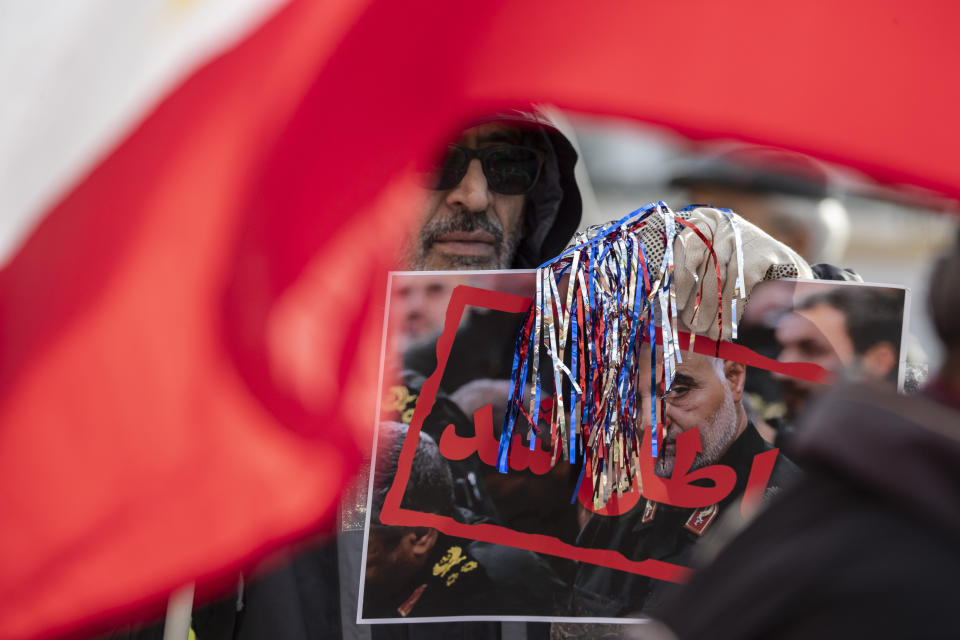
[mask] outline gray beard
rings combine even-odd
[[[737,413],[731,390],[725,386],[724,401],[711,420],[710,424],[700,429],[702,451],[696,454],[690,470],[695,470],[717,462],[735,437],[737,429]],[[655,466],[655,474],[661,477],[668,478],[673,475],[676,454],[676,450],[667,457],[665,450],[657,459]]]
[[[486,212],[463,212],[456,213],[452,219],[426,222],[413,241],[413,245],[406,250],[408,268],[412,270],[449,270],[507,269],[511,267],[521,239],[519,231],[506,237],[499,223],[487,216]],[[445,255],[439,260],[429,252],[439,238],[448,233],[460,231],[469,232],[482,229],[495,237],[495,257],[475,256]]]

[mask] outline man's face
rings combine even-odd
[[[435,339],[443,327],[447,307],[453,289],[460,283],[460,279],[426,275],[396,279],[395,305],[390,309],[402,343],[401,348],[405,348],[422,341]]]
[[[525,200],[525,195],[503,195],[490,190],[479,159],[473,158],[463,179],[453,188],[443,191],[430,191],[422,224],[408,250],[408,260],[410,268],[418,270],[502,269],[510,267],[522,234],[522,223]],[[508,143],[519,144],[520,138],[519,131],[497,123],[489,123],[466,130],[458,144],[465,147],[477,149]]]
[[[703,355],[683,352],[683,363],[678,365],[674,382],[666,398],[665,422],[666,436],[659,449],[655,472],[662,477],[669,477],[673,473],[676,454],[676,439],[681,433],[696,427],[700,430],[702,450],[695,458],[693,469],[716,463],[746,426],[746,419],[739,408],[745,376],[745,368],[741,364],[730,361],[722,361]],[[650,401],[649,388],[645,385],[641,388],[642,410],[642,427],[647,428],[650,422]],[[641,358],[640,367],[649,367],[649,351],[647,347],[645,359]]]
[[[847,331],[846,322],[842,312],[826,304],[820,304],[809,309],[799,310],[784,315],[777,326],[775,335],[782,348],[778,360],[782,362],[808,362],[816,364],[831,372],[840,372],[854,361],[854,346]],[[796,379],[773,373],[774,377],[780,382],[783,396],[789,415],[795,417],[803,410],[811,394],[822,386],[815,383]]]

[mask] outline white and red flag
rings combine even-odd
[[[21,638],[100,630],[145,612],[159,614],[170,591],[194,579],[202,590],[279,546],[329,524],[338,492],[358,461],[360,443],[368,441],[386,269],[417,208],[417,192],[405,178],[408,167],[467,119],[532,102],[662,124],[694,139],[734,138],[788,148],[853,167],[885,183],[910,184],[960,198],[955,113],[960,87],[950,76],[960,57],[953,31],[959,9],[948,3],[869,1],[784,5],[756,0],[610,3],[496,0],[436,3],[350,0],[228,3],[211,1],[147,3],[155,12],[99,2],[79,3],[49,40],[30,11],[3,8],[2,28],[21,35],[3,38],[4,103],[18,115],[16,128],[4,119],[0,149],[8,250],[0,288],[0,637]],[[141,52],[164,27],[182,37],[157,59]],[[180,31],[161,21],[179,11],[205,17]],[[50,80],[64,64],[72,91]],[[81,98],[86,90],[111,95],[93,104]],[[33,64],[37,73],[19,76],[11,71]],[[81,64],[86,54],[107,56],[99,63]]]

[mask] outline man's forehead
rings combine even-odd
[[[476,147],[484,145],[509,143],[514,144],[520,143],[523,137],[522,132],[519,128],[504,123],[492,122],[465,129],[458,143],[468,147]]]
[[[715,374],[714,366],[717,359],[703,354],[691,353],[685,351],[681,353],[682,361],[677,366],[677,372],[698,377],[705,374]]]
[[[712,373],[715,359],[717,358],[697,353],[691,353],[687,351],[681,351],[680,356],[682,361],[677,366],[677,372],[693,377],[698,377],[706,373]],[[640,354],[640,360],[641,366],[650,366],[650,347],[647,342],[641,347]],[[658,346],[657,349],[658,379],[659,378],[662,361],[662,347]]]
[[[845,331],[845,320],[841,312],[828,305],[818,305],[809,309],[797,310],[784,315],[777,326],[776,334],[779,340],[786,341],[805,339],[829,342],[826,332],[830,330],[839,331]]]

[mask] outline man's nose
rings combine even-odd
[[[489,207],[491,196],[479,158],[471,160],[466,173],[460,183],[450,190],[445,197],[448,205],[454,208],[461,208],[474,212],[484,211]]]
[[[408,314],[420,313],[425,303],[425,296],[420,292],[412,292],[406,297],[405,304]]]
[[[663,406],[664,410],[661,415],[658,416],[660,421],[664,424],[664,428],[668,433],[674,421],[674,415],[676,410],[668,398]]]

